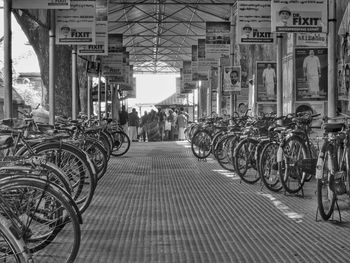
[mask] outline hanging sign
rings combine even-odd
[[[296,46],[300,46],[317,47],[327,47],[327,34],[325,33],[297,33],[296,36]]]
[[[239,44],[245,44],[268,43],[273,43],[274,39],[271,30],[271,0],[238,0],[238,10],[236,32],[237,39]]]
[[[321,32],[327,33],[327,25],[328,21],[327,12],[327,0],[283,0],[285,1],[277,0],[272,0],[271,7],[271,22],[272,32]]]
[[[71,8],[67,10],[56,10],[56,44],[61,45],[95,44],[95,29],[96,19],[95,1],[93,0],[77,1],[79,0],[71,0]]]
[[[78,55],[97,55],[104,56],[108,55],[108,0],[97,0],[96,3],[96,44],[94,45],[79,45],[77,49],[78,53]]]
[[[218,59],[223,56],[230,56],[230,22],[206,22],[206,32],[205,53],[206,59],[211,58]]]
[[[70,0],[21,0],[12,0],[12,8],[17,9],[69,9],[70,7]]]

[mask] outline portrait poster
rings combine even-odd
[[[256,82],[257,100],[258,102],[271,101],[276,101],[277,76],[277,63],[273,61],[257,61],[256,64]]]
[[[229,66],[231,67],[226,67],[224,68],[223,77],[223,92],[237,92],[241,91],[241,67],[235,66]]]
[[[339,63],[338,66],[338,72],[337,76],[338,86],[338,99],[341,100],[349,100],[350,79],[350,64],[347,64],[343,65],[342,63]]]
[[[17,9],[70,9],[70,0],[12,0],[12,8]]]
[[[328,84],[328,63],[327,48],[295,48],[295,81],[296,99],[297,101],[314,100],[327,100],[327,96],[328,90],[327,86]]]
[[[56,24],[56,45],[86,45],[95,44],[96,26],[96,17],[95,0],[87,0],[83,1],[75,0],[71,0],[71,9],[64,9],[56,10],[55,14]]]
[[[206,59],[211,58],[218,59],[222,56],[230,56],[230,22],[206,22],[206,32],[205,53]]]
[[[271,32],[271,0],[239,0],[237,3],[237,17],[236,36],[239,44],[274,43],[274,38]]]
[[[327,33],[328,16],[327,0],[320,0],[316,1],[312,0],[287,0],[283,1],[277,0],[272,0],[271,7],[271,22],[272,32],[285,32],[289,33],[312,32],[320,32]]]

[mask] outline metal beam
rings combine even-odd
[[[180,2],[182,1],[167,1],[162,3],[162,4],[167,5],[213,5],[222,6],[233,5],[235,1],[219,2],[212,1],[210,2],[203,2],[197,1],[193,2],[187,1]],[[155,5],[155,3],[153,2],[138,1],[134,2],[134,0],[132,3],[125,1],[121,2],[117,0],[116,1],[110,0],[111,5],[112,4],[125,5]]]
[[[207,35],[201,34],[190,34],[186,35],[180,34],[163,34],[159,36],[164,37],[204,37]],[[152,37],[155,35],[147,34],[124,34],[123,37]]]

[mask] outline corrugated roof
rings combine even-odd
[[[178,72],[182,65],[182,60],[189,60],[191,57],[191,46],[197,44],[197,39],[205,37],[205,22],[220,21],[230,21],[231,7],[235,4],[236,0],[149,0],[110,0],[109,9],[109,33],[119,33],[123,34],[123,43],[130,55],[130,64],[134,64],[134,72]]]

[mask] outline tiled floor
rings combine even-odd
[[[277,262],[326,262],[350,262],[350,210],[342,211],[343,223],[315,222],[316,208],[315,183],[311,182],[305,185],[305,197],[287,196],[282,193],[274,193],[262,188],[259,182],[255,185],[249,185],[242,182],[232,173],[223,171],[216,161],[209,158],[205,163],[194,158],[187,142],[153,142],[151,143],[133,143],[126,156],[118,158],[112,157],[106,174],[99,183],[92,204],[83,215],[82,240],[80,251],[76,262],[82,263],[153,262],[186,262],[190,263],[199,262],[217,263],[226,262]]]

